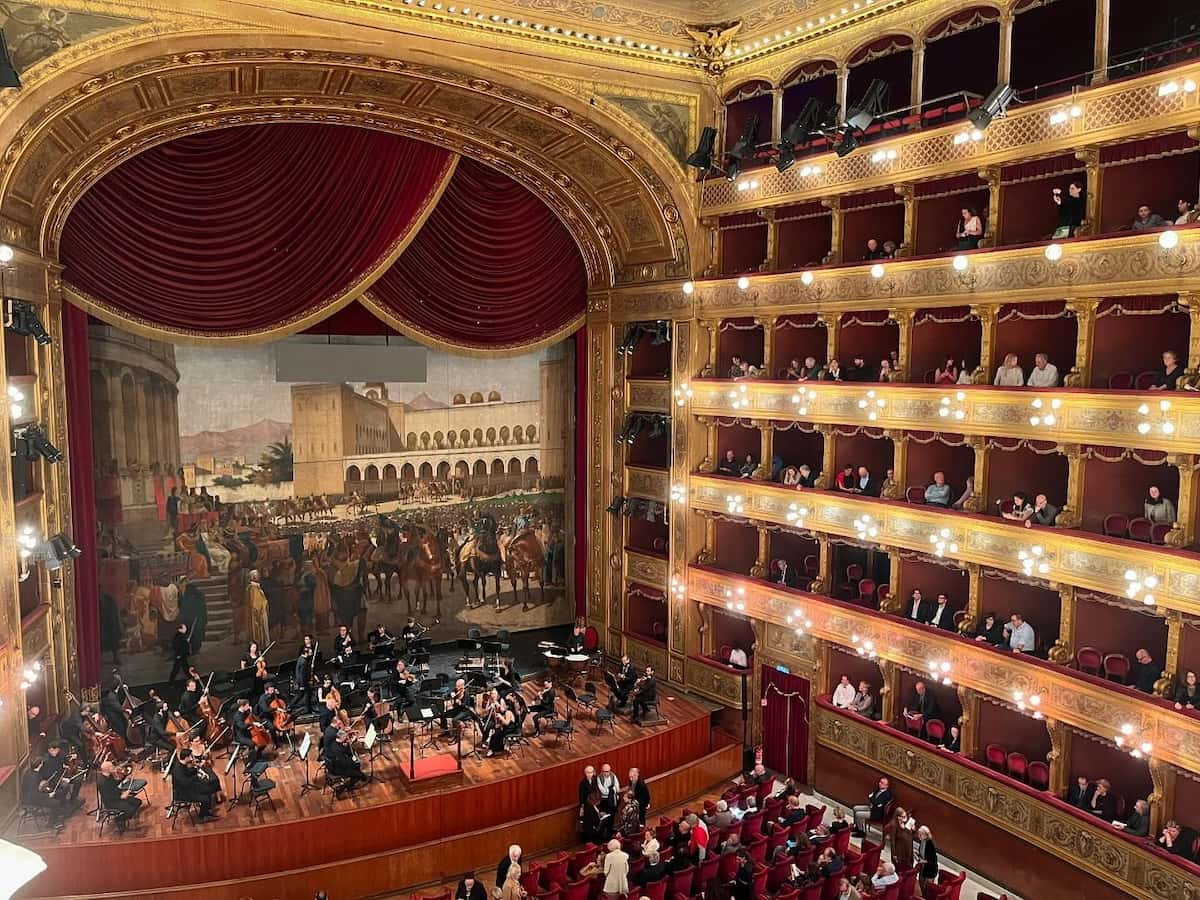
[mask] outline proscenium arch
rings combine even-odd
[[[372,128],[436,144],[473,158],[512,177],[546,202],[572,234],[583,255],[592,288],[659,275],[666,277],[688,272],[688,233],[692,202],[681,170],[670,170],[647,146],[647,138],[578,99],[526,82],[514,83],[477,64],[459,60],[439,65],[324,50],[317,39],[288,38],[289,47],[262,48],[235,46],[240,41],[261,41],[261,36],[223,36],[227,46],[175,53],[145,57],[79,83],[37,107],[17,130],[0,169],[1,213],[10,224],[10,240],[56,261],[59,236],[70,209],[87,188],[132,155],[175,138],[202,131],[265,122],[326,122]],[[199,38],[171,40],[173,46],[195,45]],[[139,48],[161,54],[163,42]]]

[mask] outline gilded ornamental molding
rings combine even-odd
[[[1191,771],[1200,771],[1200,721],[1166,708],[1095,685],[1016,654],[1003,653],[944,633],[881,617],[875,611],[814,594],[779,590],[776,586],[693,566],[688,573],[689,598],[703,604],[726,609],[728,603],[743,604],[739,614],[767,623],[769,636],[773,625],[781,628],[767,644],[773,647],[793,624],[787,621],[789,614],[803,622],[807,634],[855,650],[855,639],[872,642],[879,658],[919,671],[928,671],[930,659],[949,661],[952,682],[1011,704],[1014,691],[1040,695],[1042,714],[1107,740],[1120,733],[1122,725],[1128,723],[1153,744],[1153,757]]]
[[[1101,391],[1010,389],[988,386],[934,386],[895,384],[810,383],[712,380],[692,381],[691,411],[694,415],[796,422],[871,426],[883,429],[952,432],[956,434],[1020,438],[1061,443],[1127,447],[1184,454],[1200,454],[1200,394],[1179,391],[1162,397]],[[859,403],[870,399],[875,418],[869,420]],[[1042,423],[1040,415],[1053,410],[1054,425]],[[1153,422],[1154,427],[1142,435],[1138,426]],[[1169,405],[1164,411],[1159,404],[1164,398]],[[1034,415],[1039,417],[1039,425],[1030,424]]]
[[[628,634],[624,634],[624,652],[628,655],[633,666],[637,669],[643,669],[647,665],[653,665],[657,679],[662,680],[668,677],[668,656],[666,648],[647,641],[640,640]]]
[[[636,497],[653,500],[666,504],[669,498],[669,474],[667,470],[626,464],[624,494],[628,497]]]
[[[657,588],[666,593],[668,588],[669,581],[667,560],[653,555],[626,549],[625,554],[625,575],[628,581],[636,582],[645,586]]]
[[[626,382],[626,407],[630,410],[655,413],[670,414],[672,405],[671,398],[671,386],[669,381],[664,379],[646,379],[628,378]]]
[[[817,706],[812,720],[819,744],[891,776],[910,783],[948,803],[1049,852],[1143,900],[1194,900],[1200,896],[1200,889],[1188,872],[1132,841],[1125,840],[1104,827],[1095,826],[985,774],[955,762],[953,758],[933,748],[920,747],[824,706]]]
[[[1025,529],[997,518],[938,510],[928,506],[878,500],[813,489],[800,490],[747,479],[737,480],[697,474],[691,477],[689,509],[729,515],[730,497],[737,496],[746,520],[798,528],[892,547],[929,553],[931,536],[948,529],[958,548],[953,559],[1015,573],[1025,572],[1020,555],[1039,547],[1046,569],[1037,576],[1053,583],[1071,584],[1104,594],[1123,596],[1127,590],[1127,572],[1158,579],[1153,595],[1158,606],[1200,618],[1200,556],[1149,545],[1057,528]]]

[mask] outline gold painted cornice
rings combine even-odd
[[[885,260],[883,278],[872,277],[872,262],[812,269],[813,283],[805,287],[798,272],[751,275],[749,289],[740,290],[734,277],[694,282],[693,295],[683,294],[682,281],[593,292],[589,297],[589,316],[613,322],[655,318],[712,318],[874,310],[911,309],[963,305],[991,305],[1062,298],[1095,298],[1187,292],[1194,289],[1200,274],[1200,226],[1178,228],[1179,246],[1169,251],[1160,248],[1157,234],[1126,233],[1119,236],[1063,242],[1063,255],[1058,262],[1047,261],[1043,245],[971,252],[966,272],[955,271],[951,256]]]
[[[669,498],[669,474],[667,470],[626,464],[624,468],[625,479],[624,492],[627,497],[631,496],[658,501],[665,504]]]
[[[688,597],[706,605],[725,609],[731,591],[747,617],[787,628],[787,617],[799,610],[812,625],[805,630],[811,635],[855,651],[854,638],[872,641],[879,658],[919,671],[927,671],[931,660],[949,661],[952,682],[1011,704],[1015,690],[1040,695],[1042,715],[1066,723],[1109,741],[1128,723],[1153,744],[1154,757],[1193,772],[1200,772],[1200,719],[1071,676],[1053,666],[1023,656],[995,650],[942,632],[907,624],[904,620],[883,618],[875,611],[818,595],[780,589],[774,585],[693,566],[688,571]]]
[[[709,216],[745,211],[932,179],[1149,136],[1194,127],[1200,114],[1200,94],[1181,92],[1159,97],[1158,86],[1169,79],[1200,79],[1200,62],[1159,72],[1084,89],[1074,96],[1009,108],[1007,117],[995,119],[983,133],[983,140],[954,144],[954,136],[970,126],[964,123],[911,132],[890,139],[874,141],[842,159],[831,152],[803,158],[804,165],[820,165],[820,175],[801,176],[804,166],[797,165],[780,174],[772,165],[751,171],[759,187],[742,191],[723,178],[708,179],[702,187],[702,214]],[[1071,105],[1080,106],[1082,114],[1056,126],[1049,123],[1050,113]],[[897,151],[897,159],[872,163],[872,154],[880,148]]]
[[[650,587],[658,588],[666,593],[669,583],[668,564],[665,559],[633,550],[625,550],[626,566],[625,575],[628,580]]]
[[[669,415],[671,411],[671,390],[670,381],[665,379],[641,379],[631,378],[626,380],[626,408],[630,410],[665,414]]]
[[[858,540],[860,536],[854,520],[867,516],[878,533],[866,539],[875,544],[929,553],[930,536],[947,528],[960,549],[952,558],[965,563],[975,563],[1008,572],[1024,573],[1018,554],[1040,545],[1050,569],[1043,577],[1048,582],[1070,584],[1101,593],[1124,596],[1128,582],[1125,576],[1129,570],[1159,579],[1154,595],[1158,606],[1200,618],[1200,555],[1057,528],[1023,528],[996,517],[936,510],[927,506],[857,497],[820,490],[795,490],[771,483],[693,474],[690,478],[689,509],[728,514],[728,496],[741,496],[746,520],[808,530]],[[788,513],[808,509],[802,521],[788,521]]]
[[[693,381],[690,411],[694,415],[793,422],[856,425],[908,431],[939,431],[982,436],[1002,435],[1033,440],[1159,450],[1182,454],[1200,454],[1200,394],[1178,391],[1161,397],[1107,391],[1016,389],[987,386],[922,386],[899,384],[800,383],[771,381],[736,381],[706,379]],[[1030,425],[1032,415],[1054,409],[1055,425]],[[877,419],[869,420],[859,403],[866,400],[869,391],[883,406],[871,405]],[[1137,425],[1151,421],[1155,426],[1143,436]],[[807,414],[800,416],[794,396],[800,396]],[[1161,432],[1164,421],[1174,427],[1171,436]],[[1148,416],[1138,413],[1143,404],[1151,407]],[[1165,412],[1159,408],[1163,398],[1171,405]],[[965,419],[954,419],[955,410],[965,412]],[[952,410],[948,416],[938,415],[941,408]],[[734,402],[749,404],[734,408]],[[942,399],[952,401],[943,408]]]
[[[961,764],[945,752],[903,740],[845,714],[822,705],[816,706],[813,721],[818,743],[888,775],[913,784],[953,806],[1045,850],[1143,900],[1194,900],[1200,896],[1200,889],[1188,871],[1163,859],[1137,842],[1123,839],[1102,826],[1091,824],[985,774]]]

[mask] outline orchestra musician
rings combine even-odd
[[[146,740],[151,746],[168,754],[172,753],[176,748],[176,743],[174,737],[167,728],[170,718],[169,704],[160,700],[156,705],[155,711],[147,723]]]
[[[274,736],[278,736],[279,732],[274,727],[275,710],[274,703],[281,702],[283,698],[279,695],[277,686],[274,682],[266,684],[263,695],[258,700],[254,707],[254,715],[255,719],[265,724],[272,732]]]
[[[394,721],[390,713],[390,704],[382,701],[379,687],[373,686],[367,690],[367,705],[364,710],[362,717],[366,727],[373,725],[378,736],[386,736],[392,733],[394,726]]]
[[[446,718],[452,719],[457,725],[467,721],[472,721],[478,726],[480,722],[478,714],[474,711],[474,704],[466,688],[465,679],[460,678],[456,680],[454,689],[446,704],[442,719],[443,728],[447,727]]]
[[[369,649],[373,652],[379,649],[391,646],[395,643],[395,638],[388,630],[385,624],[381,623],[377,625],[376,630],[370,633],[368,640]]]
[[[632,692],[632,720],[634,724],[641,724],[641,720],[645,715],[649,706],[657,701],[657,687],[653,666],[647,665],[643,676],[637,680]]]
[[[339,705],[335,697],[327,696],[324,702],[324,706],[319,717],[319,725],[321,736],[319,745],[322,749],[332,744],[336,739],[341,723],[338,715]]]
[[[568,654],[580,654],[585,653],[585,637],[583,625],[577,622],[573,628],[573,632],[567,643]]]
[[[346,625],[341,625],[337,634],[334,638],[334,648],[336,661],[340,664],[346,661],[354,653],[353,640]]]
[[[415,640],[419,639],[426,629],[419,625],[414,616],[409,616],[403,629],[401,635],[405,642],[409,644]]]
[[[202,693],[195,677],[189,677],[186,682],[178,704],[178,710],[185,719],[193,719],[198,718],[198,711],[199,701]]]
[[[628,656],[622,654],[620,667],[615,676],[615,682],[618,689],[614,694],[615,703],[617,707],[623,707],[627,704],[629,695],[638,679],[637,673]]]
[[[305,650],[311,651],[312,664],[314,669],[320,666],[322,656],[319,651],[317,643],[311,634],[305,634],[302,640],[302,644],[298,655]]]
[[[97,781],[97,790],[103,808],[113,810],[116,814],[115,821],[118,832],[124,832],[127,828],[129,818],[136,814],[142,803],[141,799],[133,795],[132,789],[122,789],[122,778],[125,770],[120,770],[110,761],[105,760],[101,765]]]
[[[409,686],[416,681],[417,676],[407,668],[407,662],[403,659],[398,659],[396,663],[393,678],[395,693],[404,705],[408,705],[411,701]]]
[[[488,748],[486,756],[491,757],[504,751],[505,739],[519,727],[515,711],[511,705],[499,699],[497,692],[492,692],[494,701],[488,721],[488,728],[485,732],[484,738]]]
[[[506,658],[501,660],[497,675],[497,681],[500,683],[499,688],[502,695],[519,689],[521,678],[515,667],[515,663],[511,658]]]
[[[210,775],[197,764],[190,749],[184,748],[179,751],[178,758],[171,768],[172,788],[173,800],[198,804],[200,809],[199,820],[208,821],[217,818],[213,810],[214,796],[221,791],[219,782],[214,775]]]
[[[84,737],[84,725],[80,707],[73,703],[68,703],[69,709],[59,725],[59,736],[79,752],[86,750],[87,743]]]
[[[333,684],[333,680],[331,675],[325,675],[317,692],[318,701],[323,704],[328,698],[333,697],[339,709],[342,704],[342,700],[340,692]]]
[[[259,759],[259,750],[255,743],[251,729],[253,718],[253,712],[249,698],[241,698],[238,702],[236,712],[230,723],[233,743],[245,751],[245,766],[250,766]]]
[[[555,692],[551,678],[547,675],[538,694],[538,700],[536,705],[530,709],[534,724],[534,736],[541,735],[541,725],[543,718],[553,721],[556,715],[555,704]]]
[[[67,797],[67,785],[63,784],[60,769],[58,775],[52,775],[47,772],[46,760],[40,757],[33,760],[30,769],[22,779],[21,790],[21,801],[24,806],[47,810],[47,823],[56,830],[62,830],[65,818],[77,808],[77,803]]]
[[[247,652],[240,658],[240,669],[254,668],[260,655],[260,650],[256,641],[250,641],[247,648]]]
[[[82,785],[82,779],[73,777],[78,771],[79,754],[64,741],[57,741],[48,744],[43,773],[47,779],[58,779],[61,784],[65,785],[66,792],[65,796],[70,801],[75,801]]]
[[[168,681],[174,683],[180,673],[186,674],[190,667],[189,657],[191,650],[191,637],[187,624],[180,622],[176,632],[172,639],[172,651],[174,659],[173,666]]]
[[[291,710],[299,710],[302,704],[306,713],[312,713],[314,696],[313,675],[314,647],[302,646],[294,666],[292,684],[294,695],[291,706]]]
[[[123,740],[127,740],[128,722],[124,709],[123,699],[119,692],[119,677],[118,682],[103,693],[99,705],[99,712],[107,722],[109,729],[117,734]]]
[[[247,652],[240,660],[240,669],[252,668],[255,670],[254,681],[250,696],[251,703],[257,700],[263,692],[267,673],[263,654],[255,641],[249,641]]]
[[[327,772],[336,777],[349,779],[351,789],[358,784],[367,782],[369,778],[363,771],[360,763],[350,747],[350,732],[346,730],[340,730],[334,740],[326,746],[324,752]]]

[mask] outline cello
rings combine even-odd
[[[276,731],[280,733],[293,730],[295,724],[292,716],[288,710],[288,704],[283,698],[277,695],[275,699],[270,702],[270,707],[273,711],[273,726]]]
[[[268,730],[263,724],[256,721],[252,710],[248,710],[245,714],[244,721],[248,727],[253,745],[260,752],[270,747],[273,742]]]

